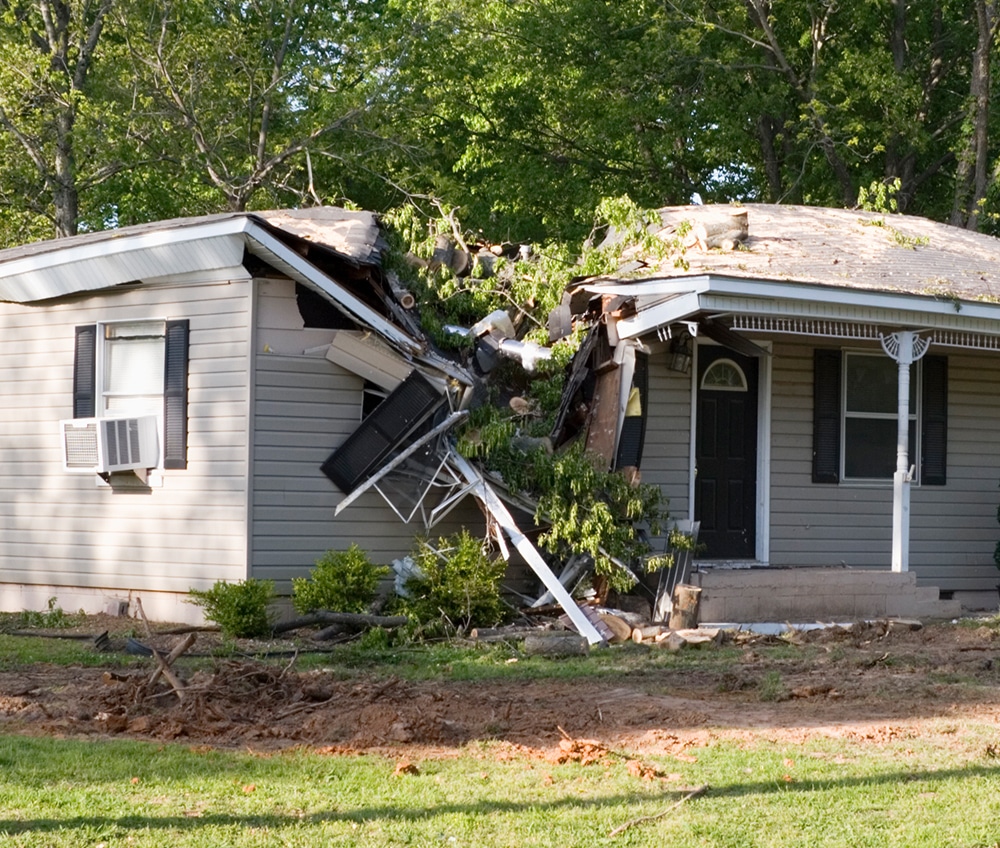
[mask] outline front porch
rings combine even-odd
[[[927,619],[958,617],[966,609],[997,608],[997,598],[981,592],[961,593],[970,597],[943,599],[937,586],[917,586],[916,573],[835,567],[725,567],[701,566],[690,575],[689,582],[702,588],[700,614],[701,622],[728,623],[778,622],[847,621],[888,617]]]

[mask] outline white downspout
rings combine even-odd
[[[909,426],[910,366],[925,354],[930,344],[930,339],[921,339],[915,332],[907,331],[880,337],[883,350],[898,363],[897,459],[896,470],[893,477],[893,510],[891,567],[893,572],[907,572],[909,563],[910,511],[910,488],[913,477],[909,457]]]

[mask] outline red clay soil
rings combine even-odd
[[[850,631],[817,631],[799,636],[800,649],[769,650],[774,640],[746,636],[737,641],[737,656],[727,669],[714,662],[680,668],[630,661],[630,672],[569,680],[469,682],[413,682],[369,676],[346,678],[334,671],[297,672],[294,667],[247,661],[218,660],[212,667],[186,676],[186,696],[181,702],[164,680],[148,688],[152,664],[131,670],[40,666],[0,674],[0,732],[73,737],[119,737],[181,741],[193,745],[263,749],[303,746],[334,752],[378,751],[398,756],[445,755],[469,742],[488,739],[506,742],[510,748],[572,759],[587,757],[587,743],[640,756],[660,754],[686,758],[685,750],[718,738],[757,739],[796,742],[827,735],[882,743],[972,721],[1000,722],[1000,634],[994,629],[933,625],[913,633],[877,625],[857,625]]]

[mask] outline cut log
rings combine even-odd
[[[653,644],[658,647],[664,648],[671,651],[677,651],[684,647],[686,643],[683,637],[672,631],[668,630],[654,637]]]
[[[614,635],[610,642],[617,643],[628,641],[632,638],[632,626],[622,618],[614,614],[605,612],[599,614],[602,621],[607,625]]]
[[[678,584],[674,589],[669,625],[671,630],[693,629],[697,628],[700,603],[701,588],[688,584]]]
[[[367,614],[321,611],[317,611],[305,616],[275,625],[272,629],[275,634],[282,633],[301,628],[320,624],[341,625],[347,630],[357,630],[374,627],[382,627],[389,628],[403,626],[407,621],[407,616],[386,616]]]
[[[676,631],[676,635],[684,640],[687,645],[696,647],[709,646],[718,646],[722,644],[725,634],[723,630],[716,628],[700,628],[698,629],[685,629]]]
[[[649,641],[654,639],[667,629],[661,625],[647,625],[634,628],[632,632],[632,641],[639,644],[645,641]]]
[[[746,241],[748,237],[748,216],[746,210],[741,210],[731,215],[723,215],[708,220],[698,221],[692,229],[692,233],[699,247],[704,250],[720,247],[725,250],[733,250],[736,245]]]
[[[578,634],[567,631],[556,632],[534,633],[526,635],[524,643],[524,650],[527,655],[548,656],[568,656],[587,655],[589,651],[589,643],[586,638]]]
[[[512,627],[490,628],[474,628],[469,634],[471,639],[478,642],[491,643],[495,642],[521,640],[531,633],[536,632],[535,627],[516,626]]]

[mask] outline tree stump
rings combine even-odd
[[[699,614],[701,588],[688,584],[679,584],[674,588],[673,597],[673,607],[670,615],[669,626],[671,630],[693,629],[698,627],[698,612]]]

